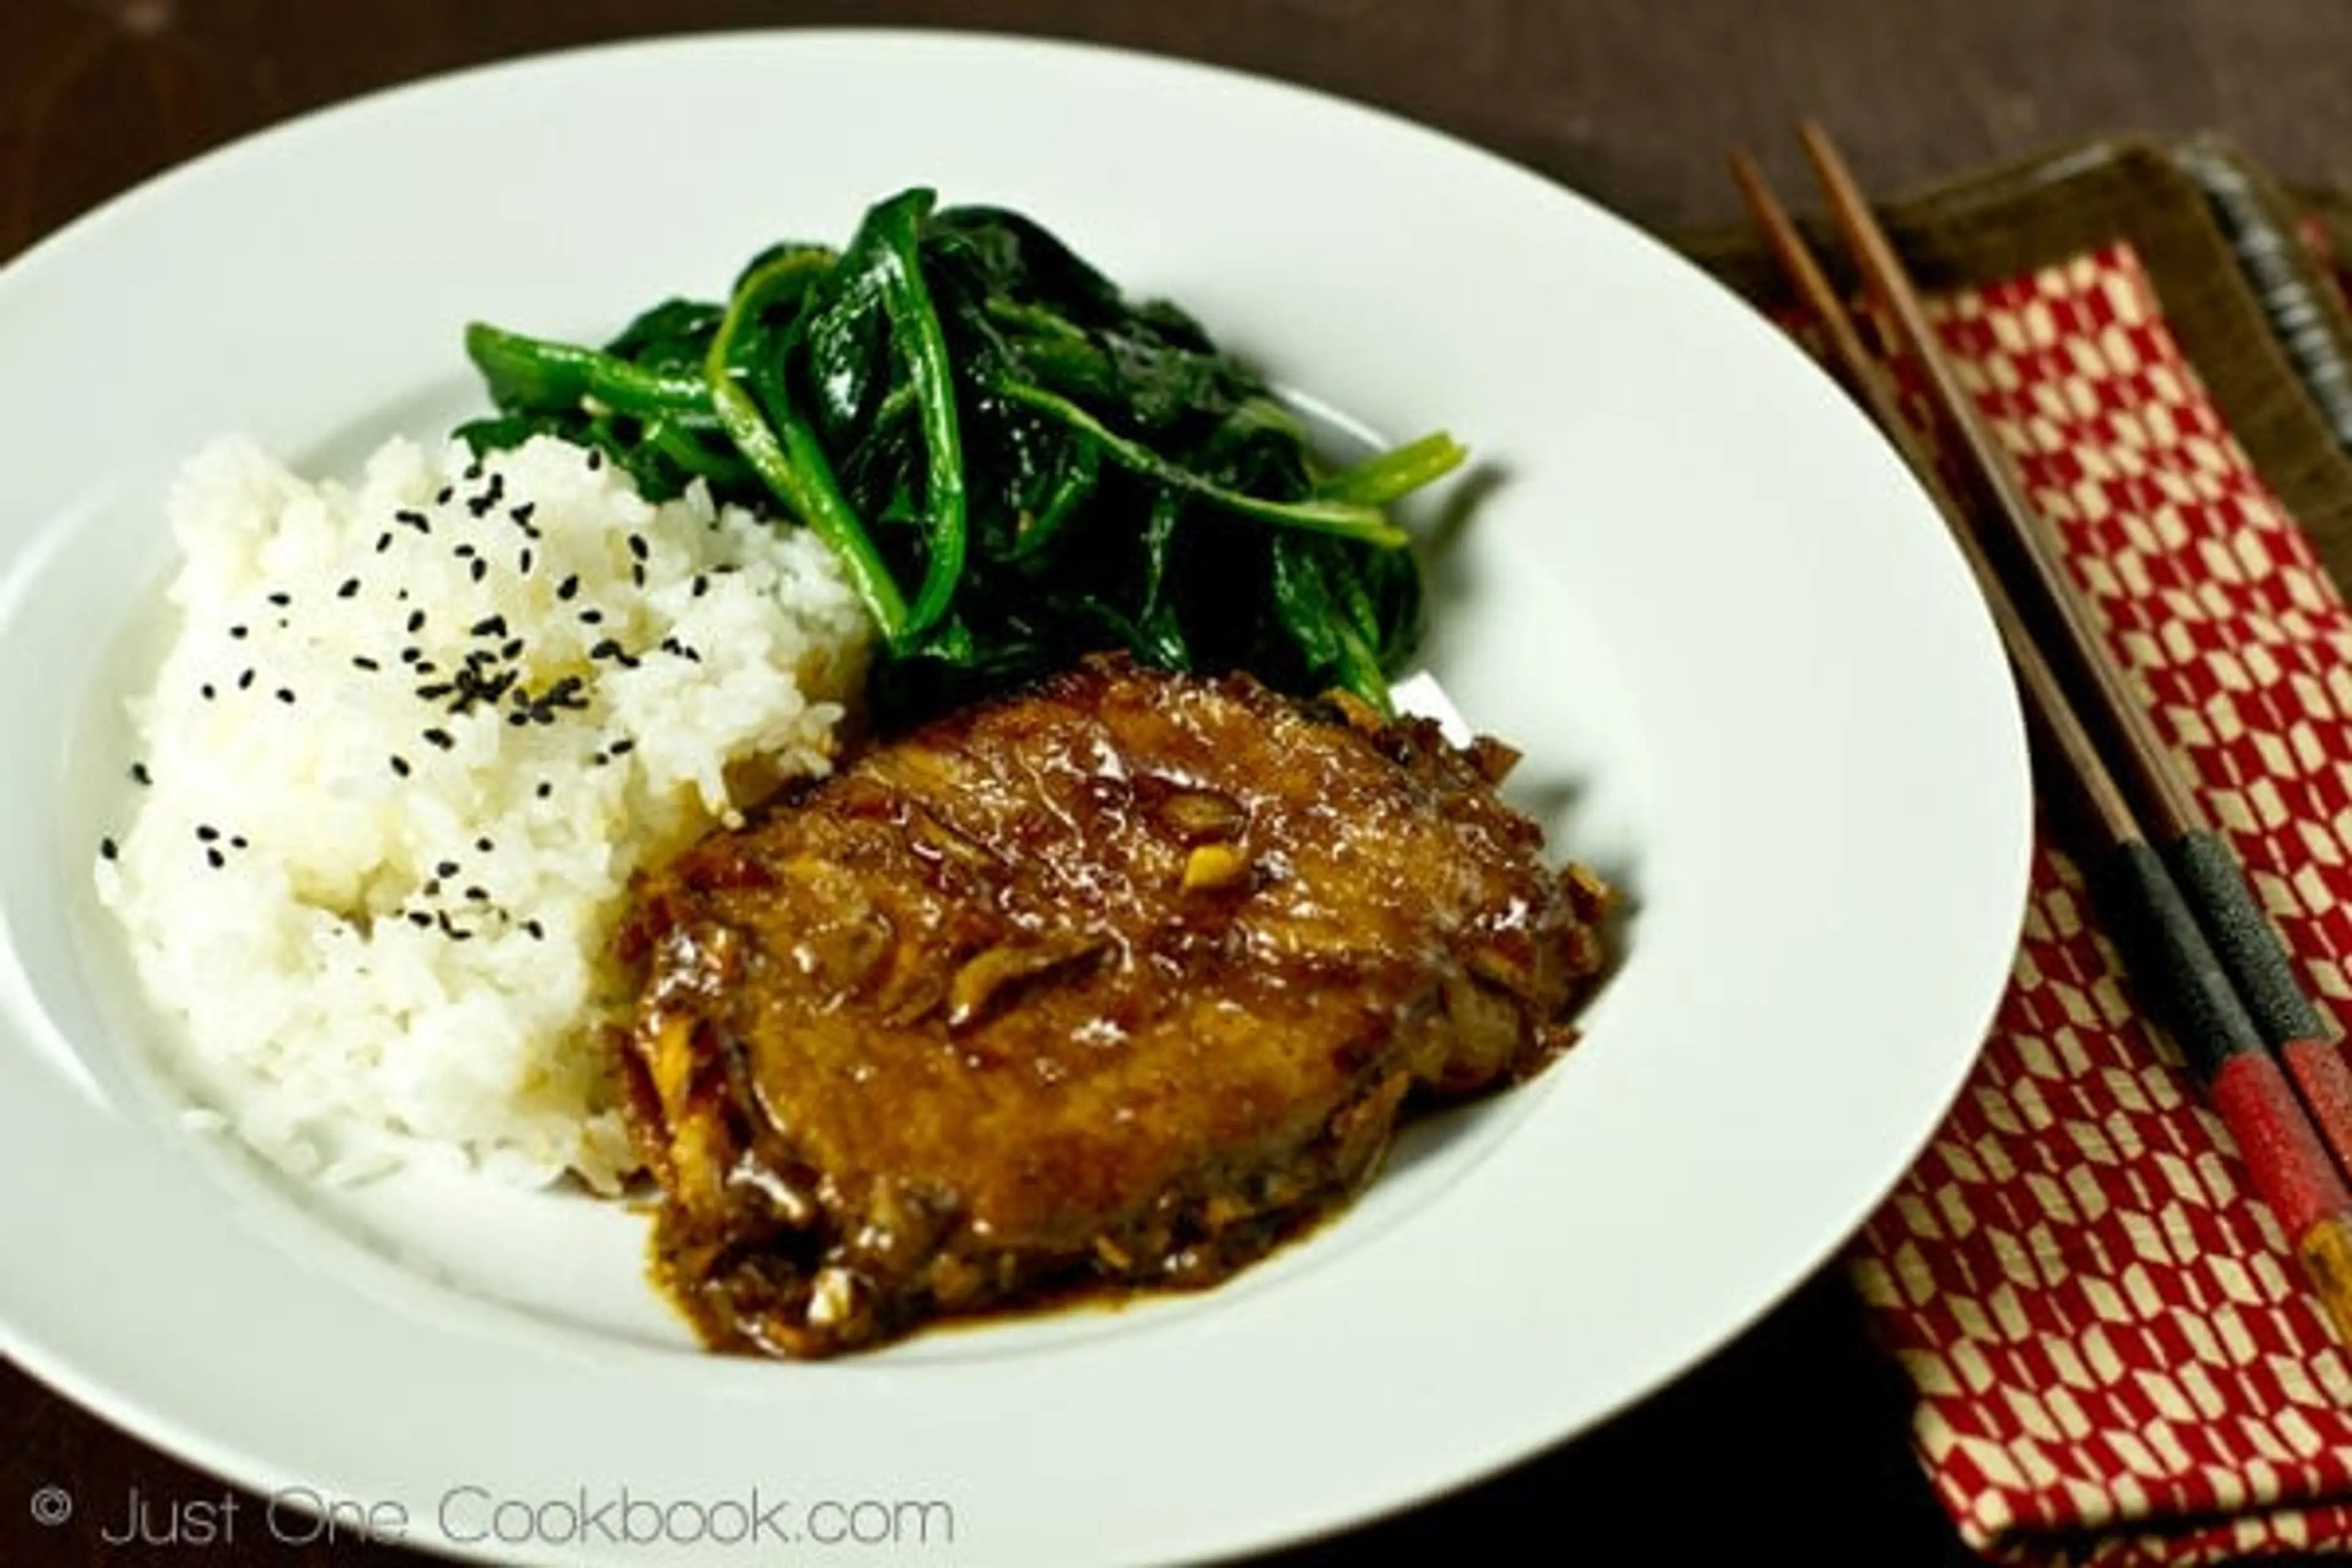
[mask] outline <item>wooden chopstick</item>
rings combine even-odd
[[[1833,142],[1820,125],[1807,121],[1799,132],[1866,288],[1890,315],[1903,347],[1922,373],[1940,423],[1966,457],[1989,499],[1990,521],[2028,568],[2042,602],[2062,632],[2066,654],[2122,752],[2124,781],[2142,818],[2154,824],[2158,848],[2186,895],[2267,1044],[2282,1061],[2341,1173],[2352,1178],[2352,1070],[2297,977],[2294,962],[2252,894],[2230,845],[2211,827],[2200,800],[2094,622],[2092,609],[2063,567],[2010,458],[1958,380],[1899,259]]]
[[[2208,1097],[2239,1142],[2257,1189],[2291,1234],[2318,1300],[2343,1343],[2352,1344],[2352,1193],[2305,1107],[2165,859],[2151,847],[2132,806],[1972,529],[1963,508],[1943,481],[1920,435],[1906,416],[1885,368],[1865,347],[1845,306],[1752,159],[1735,150],[1731,168],[1748,205],[1801,299],[1826,336],[1833,364],[1927,489],[1984,594],[2038,731],[2063,763],[2103,841],[2105,879],[2139,932],[2144,963],[2162,984],[2176,1034],[2206,1081]]]

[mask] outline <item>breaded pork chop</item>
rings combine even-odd
[[[1585,872],[1544,868],[1539,828],[1495,795],[1511,753],[1491,742],[1457,750],[1425,721],[1383,722],[1357,705],[1293,703],[1247,679],[1170,676],[1106,658],[867,751],[834,776],[692,849],[638,889],[621,950],[643,977],[639,1014],[623,1053],[642,1152],[664,1187],[655,1241],[656,1274],[714,1347],[802,1356],[834,1354],[899,1335],[934,1316],[997,1309],[1084,1285],[1196,1287],[1217,1281],[1352,1194],[1374,1172],[1407,1103],[1477,1093],[1529,1075],[1570,1041],[1569,1012],[1601,966],[1601,888]]]

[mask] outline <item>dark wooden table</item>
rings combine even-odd
[[[1077,0],[0,0],[0,261],[135,182],[246,132],[360,92],[448,68],[556,47],[691,28],[848,23],[985,27],[1097,39],[1242,67],[1383,104],[1484,143],[1568,183],[1654,229],[1730,220],[1737,209],[1721,156],[1734,141],[1754,146],[1788,190],[1806,188],[1787,126],[1803,113],[1829,122],[1874,189],[1890,192],[2078,134],[2124,130],[2223,132],[2292,180],[2352,184],[2352,104],[2341,70],[2352,58],[2352,8],[2278,0],[1188,0],[1177,5]],[[1902,1388],[1868,1345],[1856,1307],[1833,1268],[1686,1379],[1580,1441],[1439,1504],[1275,1558],[1296,1568],[1475,1552],[1513,1529],[1529,1557],[1585,1564],[1798,1554],[1810,1561],[1916,1563],[1965,1560],[1907,1452]],[[217,1499],[221,1486],[91,1417],[0,1362],[0,1565],[152,1561],[103,1545],[100,1516],[137,1490],[166,1503]],[[183,1549],[214,1563],[390,1565],[422,1560],[387,1548],[293,1549],[246,1531],[236,1546]],[[45,1531],[28,1517],[34,1493],[66,1487],[83,1505],[77,1522]],[[1427,1368],[1367,1368],[1370,1376],[1443,1377]]]

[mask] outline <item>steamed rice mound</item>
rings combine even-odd
[[[100,894],[122,921],[151,998],[183,1025],[187,1078],[255,1145],[291,1168],[351,1178],[427,1152],[529,1184],[571,1174],[608,1190],[634,1166],[601,1033],[628,1005],[606,951],[632,873],[659,863],[785,778],[825,772],[866,665],[868,622],[828,552],[812,534],[713,506],[700,491],[656,506],[589,451],[542,437],[482,460],[395,441],[373,456],[355,489],[307,482],[247,441],[216,442],[184,469],[170,507],[183,563],[168,594],[181,627],[151,690],[132,703],[144,779],[135,818],[99,864]]]

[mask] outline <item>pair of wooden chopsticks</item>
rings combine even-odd
[[[2097,871],[2129,936],[2134,968],[2157,994],[2171,1028],[2242,1152],[2257,1189],[2287,1229],[2338,1336],[2352,1345],[2352,1076],[2295,975],[2293,962],[2094,624],[2089,608],[2059,562],[2009,459],[1958,380],[1902,265],[1832,141],[1811,122],[1800,134],[1862,281],[1925,382],[1937,429],[1965,460],[1979,504],[1969,509],[1942,479],[1921,431],[1905,415],[1885,365],[1870,351],[1805,239],[1746,153],[1732,153],[1732,172],[1769,246],[1826,338],[1833,363],[1935,498],[1993,614],[2048,760],[2060,763],[2101,839]],[[2060,646],[2057,658],[2045,654],[1974,529],[1979,518],[2019,563]],[[2120,764],[2112,769],[2059,671],[2062,659]]]

